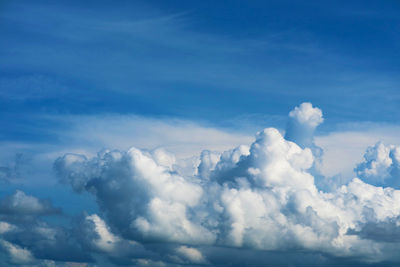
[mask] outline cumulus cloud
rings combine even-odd
[[[296,107],[291,111],[289,113],[285,135],[285,139],[293,142],[303,148],[310,148],[314,157],[313,166],[309,169],[309,173],[313,175],[315,179],[315,183],[319,189],[329,191],[336,186],[337,182],[336,179],[328,179],[322,175],[323,149],[315,144],[314,135],[316,127],[324,121],[322,111],[318,108],[313,106],[311,103],[305,102]]]
[[[341,174],[344,183],[348,183],[355,175],[354,170],[355,166],[364,160],[363,156],[367,148],[372,145],[381,142],[398,146],[400,145],[400,139],[398,134],[400,130],[399,125],[388,124],[375,122],[375,123],[368,122],[360,123],[356,123],[352,123],[338,124],[333,131],[320,135],[315,136],[315,144],[323,149],[323,155],[321,168],[322,174],[329,177]]]
[[[38,198],[27,194],[22,191],[17,190],[14,194],[7,196],[0,200],[0,263],[5,266],[14,265],[28,265],[33,264],[37,266],[52,266],[52,262],[58,266],[58,262],[64,262],[66,267],[69,261],[82,262],[90,262],[94,260],[80,248],[83,248],[79,236],[75,234],[76,231],[68,227],[58,226],[52,226],[40,218],[45,215],[59,216],[62,214],[60,209],[54,207],[50,201]]]
[[[318,125],[323,122],[323,117],[322,112],[319,108],[313,107],[311,103],[305,102],[300,105],[299,107],[295,107],[289,114],[289,118],[286,132],[285,139],[292,141],[296,143],[302,147],[310,147],[313,142],[312,140],[314,131]]]
[[[38,219],[39,215],[54,214],[56,209],[50,203],[18,191],[0,201],[0,212],[4,217],[0,224],[0,240],[10,262],[17,262],[18,258],[9,251],[17,251],[21,262],[51,261],[56,264],[67,261],[88,262],[96,261],[102,265],[172,266],[181,265],[243,266],[288,265],[305,266],[334,265],[339,262],[346,262],[350,265],[389,262],[400,263],[400,190],[395,189],[398,172],[399,150],[397,146],[389,146],[379,143],[367,150],[364,161],[356,166],[357,176],[327,192],[320,189],[314,163],[323,155],[317,154],[312,133],[322,121],[322,111],[305,102],[290,113],[289,125],[295,123],[297,128],[289,126],[284,137],[277,129],[267,128],[257,133],[250,146],[242,145],[223,152],[204,150],[199,156],[184,160],[161,148],[150,150],[133,147],[126,150],[102,150],[95,156],[68,153],[58,158],[54,163],[55,172],[61,182],[70,185],[73,190],[80,194],[90,193],[95,197],[100,209],[98,214],[84,214],[70,227],[54,227]],[[30,225],[25,221],[12,220],[7,214],[29,214],[36,219],[30,221]],[[237,256],[239,250],[249,258],[240,260]]]
[[[80,236],[77,235],[78,231],[60,226],[52,226],[40,220],[26,222],[17,222],[0,234],[0,243],[2,244],[0,252],[0,263],[2,252],[9,262],[15,264],[26,264],[31,263],[40,266],[46,266],[50,262],[81,262],[88,263],[93,262],[93,258],[83,249],[84,245]]]
[[[203,264],[207,262],[202,254],[198,249],[190,247],[185,246],[181,246],[176,249],[176,251],[177,253],[190,263]]]
[[[86,216],[85,221],[86,224],[91,224],[90,226],[86,226],[88,229],[84,232],[90,241],[92,246],[102,251],[109,252],[115,249],[116,242],[119,242],[119,238],[111,233],[104,221],[97,215],[93,214],[94,215]],[[91,236],[91,234],[95,234],[95,236]],[[91,229],[92,233],[89,232]]]
[[[374,146],[368,147],[364,155],[364,161],[358,164],[355,169],[356,174],[362,179],[367,182],[374,185],[379,186],[388,186],[396,188],[400,188],[400,147],[392,145],[387,146],[381,142],[377,142]]]
[[[8,253],[10,262],[11,263],[20,265],[33,263],[34,262],[34,258],[32,254],[29,250],[25,249],[6,241],[2,240],[0,240],[0,246]]]
[[[67,180],[74,185],[74,189],[78,191],[87,190],[94,193],[98,198],[100,206],[113,218],[112,222],[117,229],[123,229],[127,236],[138,238],[159,239],[178,242],[184,240],[188,242],[203,242],[208,243],[213,241],[214,236],[201,225],[189,219],[187,213],[199,203],[204,192],[197,178],[187,179],[169,170],[169,168],[158,164],[151,154],[132,147],[128,152],[112,151],[105,151],[89,161],[75,155],[68,154],[56,161],[55,167],[63,180]]]
[[[0,216],[5,215],[34,216],[47,215],[59,213],[62,211],[61,210],[52,206],[49,200],[42,200],[26,194],[22,191],[18,190],[12,195],[4,198],[0,200]]]
[[[201,263],[206,262],[203,252],[195,246],[206,248],[220,246],[235,248],[249,248],[266,251],[285,251],[300,250],[310,253],[319,253],[338,258],[355,258],[363,262],[400,261],[397,240],[388,235],[400,226],[400,192],[392,188],[381,188],[356,178],[328,193],[318,190],[312,169],[317,155],[313,152],[312,133],[322,121],[322,111],[305,102],[289,114],[293,127],[288,129],[285,138],[273,127],[259,132],[251,146],[240,146],[222,153],[203,151],[192,171],[182,171],[173,155],[164,151],[149,151],[133,148],[126,151],[106,150],[91,158],[73,154],[67,154],[57,160],[54,166],[59,178],[70,185],[77,192],[89,192],[95,196],[99,204],[104,220],[96,216],[88,217],[97,233],[94,245],[106,251],[111,249],[118,239],[144,243],[161,243],[168,247],[180,244],[169,259]],[[381,239],[371,233],[372,226],[381,231]],[[208,263],[212,264],[213,255],[207,255]],[[395,153],[385,152],[386,158]],[[383,160],[387,168],[390,163]],[[365,160],[377,159],[371,156]],[[374,163],[367,166],[379,166]]]

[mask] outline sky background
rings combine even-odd
[[[393,138],[398,129],[400,96],[399,83],[400,7],[398,1],[335,1],[335,3],[279,1],[231,1],[229,3],[210,1],[59,1],[1,1],[0,10],[1,53],[0,70],[0,116],[2,123],[0,139],[3,148],[2,165],[12,165],[16,154],[22,154],[27,161],[37,152],[55,158],[59,152],[84,151],[94,153],[104,148],[127,148],[133,145],[150,149],[159,146],[165,146],[185,156],[196,154],[205,148],[220,150],[251,140],[255,132],[266,127],[285,128],[287,114],[294,106],[307,101],[323,109],[325,121],[318,129],[317,134],[327,135],[337,131],[373,131],[373,140],[365,140],[354,153],[359,160],[365,147],[387,137],[391,143],[399,143]],[[196,140],[197,150],[182,151],[189,141],[178,144],[182,137],[149,136],[149,127],[155,128],[159,122],[177,129],[189,124],[249,136],[245,141],[231,140],[225,144],[219,141]],[[115,127],[106,127],[113,121]]]
[[[310,102],[323,111],[324,122],[315,131],[315,144],[323,149],[322,176],[338,176],[347,181],[356,176],[354,165],[362,161],[365,150],[380,140],[387,144],[400,145],[400,60],[400,1],[246,1],[242,0],[222,1],[152,1],[14,1],[0,0],[0,197],[4,198],[18,190],[51,201],[55,207],[62,207],[62,215],[48,216],[43,220],[66,225],[82,212],[95,213],[100,211],[95,197],[89,194],[77,194],[59,181],[54,170],[54,161],[66,153],[77,153],[92,157],[105,148],[126,150],[133,146],[143,149],[164,148],[174,153],[178,160],[199,156],[204,149],[222,152],[241,144],[250,145],[256,132],[268,127],[275,127],[283,134],[288,123],[288,113],[303,102]]]

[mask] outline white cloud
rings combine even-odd
[[[131,137],[143,138],[151,145],[150,150],[134,147],[126,148],[130,142],[129,132],[124,134],[121,120],[114,125],[111,119],[92,122],[83,120],[73,127],[71,142],[77,146],[88,141],[92,133],[99,132],[93,139],[94,144],[100,140],[112,148],[115,137],[118,150],[103,149],[97,154],[67,153],[55,161],[54,168],[60,180],[70,185],[78,193],[88,192],[94,196],[100,208],[99,214],[84,216],[77,228],[78,234],[73,236],[76,248],[108,258],[113,264],[132,263],[140,265],[201,264],[221,265],[213,251],[222,247],[226,248],[225,260],[231,257],[235,249],[276,252],[300,251],[304,253],[327,255],[328,259],[343,258],[365,262],[400,261],[399,253],[400,235],[400,190],[396,190],[388,180],[395,176],[399,160],[398,147],[378,143],[367,151],[364,162],[360,158],[358,168],[359,178],[348,177],[329,192],[323,192],[316,181],[321,178],[315,174],[315,162],[322,154],[316,154],[317,149],[312,135],[306,135],[310,142],[300,145],[284,138],[277,129],[267,128],[257,133],[255,139],[242,145],[236,143],[249,138],[192,124],[154,121],[137,122],[127,128],[135,133]],[[39,207],[52,207],[41,200],[20,191],[0,203],[2,211],[44,214]],[[33,241],[40,236],[46,244],[39,248],[31,243],[29,249],[36,253],[69,239],[65,232],[39,224],[26,231]],[[310,104],[301,104],[290,116],[298,122],[298,126],[306,126],[313,131],[322,120],[322,112]],[[349,131],[316,138],[316,144],[328,148],[336,141],[348,142],[350,152],[376,137],[376,132],[368,132],[364,140],[357,138],[359,133],[354,134],[354,139],[347,139]],[[178,156],[164,148],[175,142],[195,143],[197,147],[192,154],[190,147]],[[235,143],[226,151],[200,150],[209,137],[223,143],[219,148]],[[292,140],[303,136],[303,132],[292,131]],[[107,129],[104,135],[93,126],[97,124]],[[328,149],[324,163],[333,157]],[[2,224],[5,236],[11,233]],[[339,151],[347,145],[338,143]],[[160,147],[157,142],[166,142],[166,146]],[[339,163],[336,172],[342,167]]]
[[[369,146],[378,142],[381,141],[387,144],[400,145],[400,138],[398,134],[400,130],[399,126],[374,123],[368,124],[357,124],[349,125],[343,128],[325,135],[315,137],[315,143],[324,150],[323,160],[321,168],[322,172],[325,176],[333,176],[338,174],[342,174],[342,176],[350,178],[355,176],[353,170],[356,165],[363,160],[364,153]]]
[[[186,260],[187,260],[191,263],[203,264],[207,262],[206,261],[202,254],[198,249],[191,247],[183,246],[181,246],[176,249],[176,252]]]
[[[0,234],[3,234],[11,231],[16,229],[16,226],[13,225],[6,222],[0,221]]]
[[[10,259],[10,262],[16,264],[29,264],[33,262],[34,258],[32,254],[29,250],[20,247],[4,240],[0,240],[0,246],[7,252]]]
[[[318,108],[313,107],[311,103],[305,102],[298,107],[295,107],[289,114],[289,118],[296,120],[298,123],[307,125],[311,128],[315,128],[320,124],[323,122],[322,111]]]
[[[355,169],[356,174],[365,181],[371,184],[379,186],[390,186],[396,188],[400,188],[400,146],[389,145],[388,147],[381,142],[377,142],[374,146],[368,147],[364,156],[364,161],[358,165]]]
[[[197,171],[193,170],[190,176],[180,172],[174,157],[163,152],[153,153],[133,147],[126,151],[104,151],[91,159],[69,155],[59,158],[55,165],[62,179],[66,179],[77,191],[86,190],[94,194],[110,225],[121,232],[123,238],[130,240],[141,240],[146,242],[179,243],[186,247],[197,245],[239,247],[278,251],[296,249],[311,252],[319,252],[338,257],[359,257],[367,261],[400,260],[397,251],[390,248],[397,239],[390,243],[380,242],[378,238],[367,231],[372,223],[379,228],[393,227],[392,221],[400,224],[400,192],[391,188],[384,189],[367,184],[359,179],[354,179],[346,185],[341,186],[329,193],[318,191],[311,170],[315,158],[310,148],[304,148],[286,139],[275,128],[268,128],[258,133],[250,148],[244,146],[222,153],[203,152]],[[76,179],[80,186],[76,188]]]
[[[0,183],[3,179],[9,182],[34,186],[47,186],[55,182],[51,173],[51,163],[61,155],[68,153],[79,154],[89,157],[95,156],[99,149],[115,149],[126,150],[133,146],[140,148],[151,150],[155,153],[156,160],[165,162],[162,164],[172,164],[172,162],[167,163],[166,160],[179,162],[180,169],[190,171],[191,165],[197,164],[200,153],[204,150],[217,151],[221,152],[242,144],[249,144],[253,138],[249,135],[225,129],[221,129],[184,120],[147,118],[133,115],[104,115],[102,116],[52,116],[40,117],[40,119],[50,124],[55,123],[65,125],[65,127],[51,130],[45,133],[52,136],[59,140],[56,144],[52,142],[44,143],[26,143],[6,141],[0,142],[2,149],[0,156]],[[30,161],[21,168],[16,168],[17,164],[9,159],[14,159],[17,155],[22,155],[23,160],[26,156]],[[168,152],[159,151],[169,151],[173,153],[167,156]],[[15,175],[15,170],[18,170],[18,175]],[[189,165],[185,167],[183,163]]]
[[[115,248],[116,243],[120,241],[118,237],[111,233],[108,227],[104,221],[97,215],[93,214],[94,215],[86,216],[85,220],[89,223],[93,223],[93,227],[92,229],[96,234],[96,235],[91,241],[93,245],[94,246],[98,249],[102,251],[109,252],[113,251]]]
[[[313,142],[313,134],[316,127],[323,122],[322,112],[319,108],[313,107],[311,103],[305,102],[300,105],[299,107],[295,107],[289,114],[289,119],[286,132],[285,138],[296,143],[302,147],[311,146]]]
[[[0,201],[0,214],[11,215],[18,215],[22,216],[27,215],[33,215],[35,216],[40,215],[53,214],[60,213],[60,209],[54,208],[49,201],[39,199],[33,196],[27,195],[23,191],[17,190],[14,194],[5,198]]]

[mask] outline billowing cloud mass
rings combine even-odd
[[[329,176],[322,179],[336,182],[336,187],[321,187],[317,182],[315,161],[322,155],[314,143],[312,133],[323,120],[321,110],[308,103],[304,103],[289,113],[289,122],[285,137],[275,128],[267,128],[259,132],[250,146],[242,145],[226,152],[203,151],[196,160],[186,161],[183,165],[170,153],[160,148],[150,151],[133,147],[126,151],[114,150],[103,150],[95,157],[90,158],[77,154],[66,154],[57,159],[54,164],[55,173],[62,183],[69,185],[76,193],[88,193],[94,196],[100,208],[99,214],[83,214],[71,228],[53,227],[36,218],[29,230],[5,216],[0,224],[1,246],[8,255],[9,263],[28,263],[49,260],[56,264],[65,261],[96,262],[101,266],[116,265],[151,266],[200,265],[223,266],[257,266],[276,265],[311,266],[344,264],[353,265],[396,264],[400,263],[400,192],[398,188],[400,149],[394,146],[386,146],[381,143],[369,148],[364,156],[365,160],[356,166],[357,176],[342,185]],[[0,201],[0,214],[33,214],[37,216],[51,213],[54,209],[50,204],[18,192]],[[75,256],[73,260],[67,256],[57,258],[43,251],[52,245],[52,251],[64,250]],[[39,246],[19,238],[22,232],[36,240],[41,234],[43,241]]]

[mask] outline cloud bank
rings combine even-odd
[[[77,193],[94,195],[100,209],[100,214],[83,214],[69,227],[55,227],[45,223],[41,217],[52,214],[57,210],[48,202],[27,195],[20,191],[0,201],[0,224],[1,246],[9,264],[51,264],[60,264],[67,261],[95,263],[101,266],[125,265],[142,266],[178,266],[182,265],[243,266],[287,265],[291,266],[350,265],[400,264],[400,193],[398,189],[400,149],[379,143],[367,150],[363,160],[355,168],[357,175],[344,184],[330,176],[322,178],[336,184],[329,188],[319,186],[315,162],[323,156],[313,139],[313,132],[323,120],[322,111],[308,103],[304,103],[290,112],[288,127],[284,137],[277,129],[267,128],[257,133],[250,146],[242,145],[222,153],[205,150],[194,160],[181,164],[173,154],[162,149],[148,150],[133,147],[127,150],[103,150],[94,157],[68,153],[57,159],[54,164],[55,173],[61,182],[71,187]],[[18,213],[31,217],[23,222],[14,219]],[[238,259],[238,252],[244,257]]]

